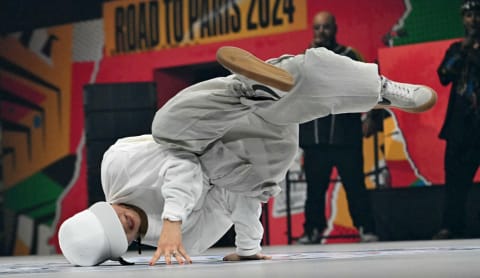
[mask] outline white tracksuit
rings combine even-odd
[[[259,220],[261,203],[280,191],[278,184],[284,177],[298,149],[298,124],[331,114],[365,112],[374,107],[379,99],[380,81],[376,65],[353,61],[347,57],[337,55],[324,48],[308,49],[305,54],[294,56],[284,56],[269,61],[294,75],[295,85],[289,93],[269,88],[262,90],[255,86],[255,82],[238,75],[216,78],[193,85],[180,92],[162,107],[155,116],[152,126],[153,137],[158,144],[154,143],[149,136],[121,139],[106,152],[102,166],[102,181],[107,201],[114,203],[130,203],[143,209],[148,215],[149,225],[144,242],[155,246],[161,231],[162,218],[182,220],[183,243],[188,252],[195,253],[202,252],[216,242],[228,229],[231,225],[235,223],[237,254],[242,255],[252,255],[259,252],[263,229]]]

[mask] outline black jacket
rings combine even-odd
[[[363,141],[361,117],[361,113],[349,113],[345,114],[339,114],[326,116],[300,125],[300,138],[299,136],[300,147],[306,148],[322,144],[357,146],[361,146]],[[362,60],[361,56],[352,48],[337,44],[331,50],[338,54],[350,57],[355,60]]]
[[[453,143],[468,146],[476,145],[480,147],[480,49],[462,49],[462,42],[458,41],[453,43],[446,52],[437,72],[441,83],[445,86],[452,83],[446,115],[444,123],[440,132],[439,137]]]

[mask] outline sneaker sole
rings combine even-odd
[[[423,86],[429,89],[431,93],[431,96],[429,100],[424,104],[420,106],[412,108],[407,108],[399,107],[391,105],[386,105],[378,104],[373,108],[376,109],[383,109],[394,108],[402,110],[406,112],[413,113],[419,113],[424,112],[429,110],[436,104],[437,100],[437,95],[435,91],[431,88],[426,86]]]
[[[267,63],[247,51],[236,47],[226,46],[218,49],[216,55],[217,61],[224,67],[235,73],[240,74],[248,78],[283,91],[288,91],[292,89],[294,85],[294,80],[291,74],[280,68]]]

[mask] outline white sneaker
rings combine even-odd
[[[371,242],[375,242],[379,241],[379,237],[376,235],[371,233],[367,233],[365,234],[361,234],[360,237],[360,241],[363,243]]]
[[[365,233],[363,230],[363,227],[360,227],[359,230],[360,242],[364,243],[371,242],[375,242],[379,241],[379,237],[378,236],[374,234],[369,232]]]
[[[437,95],[435,91],[429,87],[423,85],[419,85],[397,82],[390,80],[383,76],[381,76],[382,89],[380,93],[381,99],[375,108],[397,108],[410,113],[418,113],[426,111],[433,107],[437,100]]]
[[[322,239],[322,236],[317,228],[314,228],[310,233],[306,232],[299,238],[297,239],[296,243],[299,244],[303,245],[312,244],[320,244]]]

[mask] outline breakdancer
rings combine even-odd
[[[331,114],[365,112],[377,107],[397,108],[409,112],[424,112],[436,103],[436,92],[425,86],[395,82],[379,75],[377,65],[355,61],[322,48],[309,49],[302,55],[286,55],[264,62],[245,50],[234,47],[221,47],[217,53],[217,61],[232,72],[231,76],[215,78],[195,84],[179,92],[156,113],[152,125],[152,134],[119,139],[104,155],[101,167],[101,179],[106,202],[99,202],[63,222],[59,231],[60,246],[64,255],[71,264],[85,266],[97,265],[109,259],[125,262],[122,258],[131,242],[137,240],[157,248],[149,263],[153,266],[162,256],[169,265],[174,259],[180,264],[191,263],[190,254],[199,254],[213,245],[234,224],[236,252],[225,256],[223,260],[270,259],[262,253],[260,243],[263,236],[263,228],[260,222],[261,204],[280,191],[279,183],[284,179],[298,149],[298,124]]]

